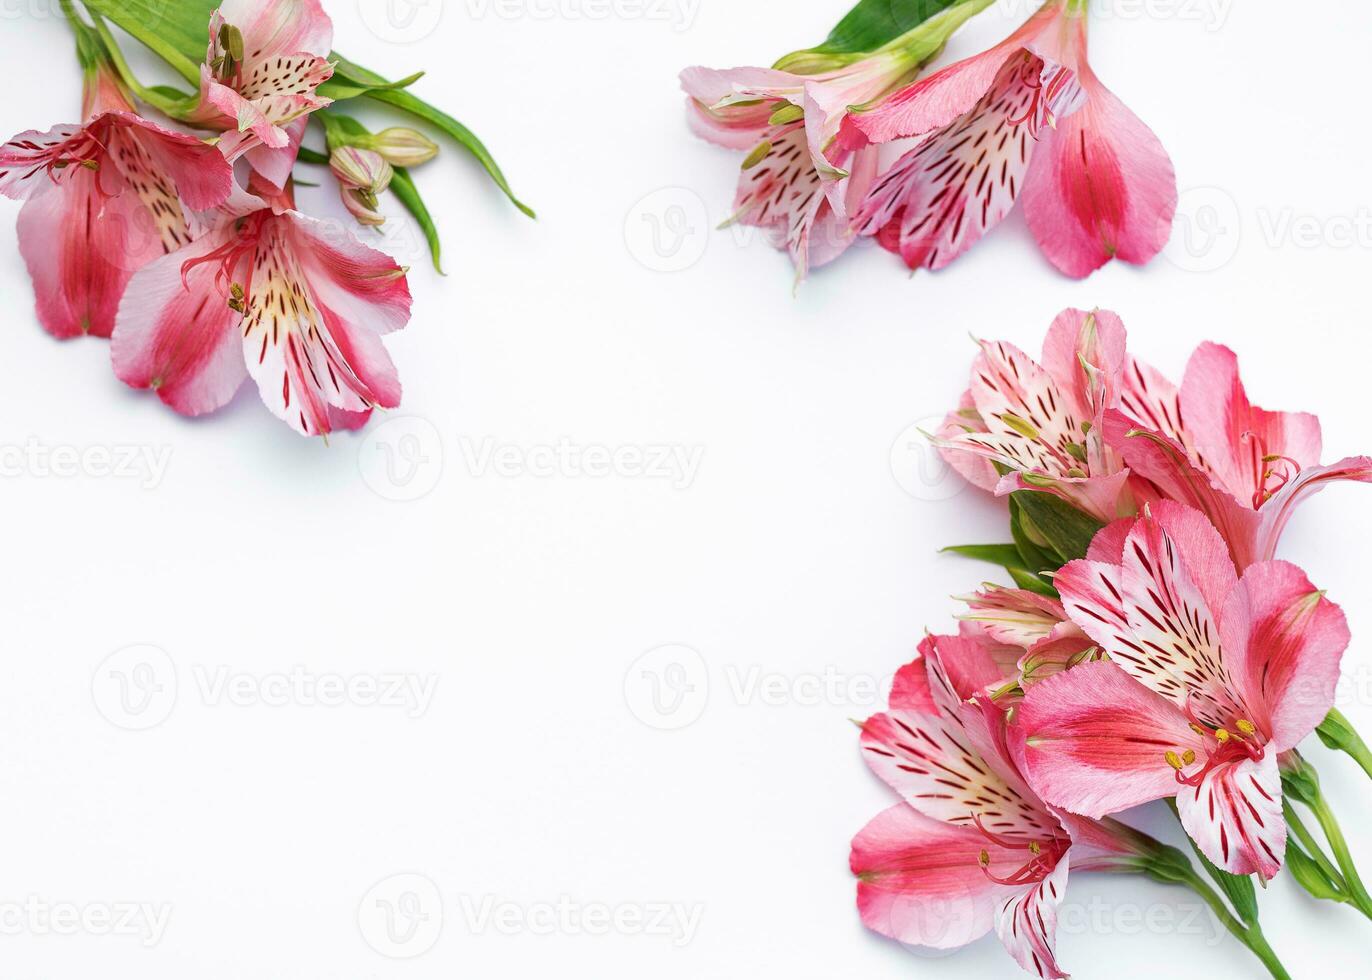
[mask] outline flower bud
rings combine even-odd
[[[348,146],[336,148],[331,156],[330,167],[340,184],[343,201],[348,210],[361,224],[375,226],[383,224],[386,218],[378,211],[378,196],[388,188],[394,174],[391,164],[374,151]]]
[[[421,133],[407,128],[395,127],[389,128],[371,136],[360,144],[378,153],[388,162],[394,166],[405,168],[416,167],[433,159],[439,153],[439,146]]]

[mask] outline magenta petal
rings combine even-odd
[[[228,306],[225,288],[216,282],[217,264],[207,263],[187,267],[188,262],[203,257],[226,242],[230,233],[227,227],[179,251],[153,261],[134,276],[120,306],[110,351],[116,375],[129,386],[154,389],[163,402],[182,414],[195,416],[213,411],[227,404],[247,376],[236,327],[242,317]]]
[[[1014,874],[1024,863],[1023,851],[999,847],[973,826],[957,826],[933,820],[902,804],[888,809],[872,820],[853,840],[849,867],[858,879],[857,904],[864,924],[871,930],[904,943],[942,949],[959,948],[992,931],[998,900],[1012,890],[991,881],[980,865],[980,854],[986,850],[990,859],[989,871],[1001,878]]]
[[[1270,733],[1276,753],[1295,748],[1319,725],[1334,706],[1341,660],[1351,638],[1343,611],[1318,591],[1301,569],[1287,562],[1274,561],[1255,564],[1247,569],[1223,610],[1220,626],[1226,654],[1226,664],[1259,730]]]
[[[98,176],[84,170],[64,178],[61,183],[31,197],[21,211],[17,226],[20,250],[34,283],[37,312],[41,325],[55,337],[65,339],[86,335],[109,337],[113,331],[120,300],[134,271],[162,253],[162,246],[149,214],[130,190],[109,197],[97,188]]]
[[[1043,139],[1022,194],[1026,220],[1045,255],[1064,274],[1082,278],[1114,258],[1141,265],[1158,255],[1170,236],[1178,198],[1175,175],[1171,161],[1156,135],[1095,78],[1083,61],[1080,70],[1087,97],[1085,106],[1063,120]]]
[[[1180,786],[1166,758],[1167,751],[1204,750],[1203,742],[1189,726],[1188,718],[1167,700],[1143,687],[1111,662],[1094,662],[1080,665],[1032,686],[1018,709],[1015,724],[1024,736],[1025,775],[1033,789],[1048,803],[1097,820],[1107,814],[1176,794]]]

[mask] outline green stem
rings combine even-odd
[[[1288,824],[1311,858],[1331,881],[1347,894],[1347,888],[1342,875],[1329,859],[1322,848],[1291,805],[1288,800],[1283,800],[1284,812]]]
[[[1260,927],[1256,922],[1246,926],[1235,917],[1218,894],[1193,869],[1180,876],[1180,882],[1190,888],[1205,901],[1217,918],[1240,942],[1244,943],[1264,965],[1276,980],[1291,980],[1290,976],[1266,939]]]
[[[1352,900],[1365,915],[1372,919],[1372,897],[1368,893],[1355,866],[1346,840],[1327,800],[1321,791],[1317,791],[1309,804],[1328,841]]]
[[[908,56],[913,67],[922,66],[938,54],[952,37],[967,21],[993,4],[996,0],[964,0],[958,4],[943,11],[881,47],[875,53],[899,52]]]
[[[140,82],[129,67],[117,42],[102,18],[98,14],[92,13],[95,29],[99,36],[104,48],[120,77],[139,99],[174,118],[182,117],[195,101],[194,97],[173,97],[149,88]]]

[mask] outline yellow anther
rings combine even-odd
[[[1185,767],[1181,757],[1174,751],[1169,750],[1165,755],[1166,760],[1171,767],[1180,772]]]
[[[771,141],[764,141],[756,147],[744,160],[741,169],[745,171],[752,169],[766,159],[773,149]]]
[[[1194,763],[1197,755],[1193,749],[1187,749],[1182,757],[1183,761],[1186,765],[1190,765]]]
[[[990,861],[990,857],[988,851],[982,850],[979,856],[979,864],[983,869],[989,867]]]
[[[1252,735],[1256,733],[1256,728],[1251,722],[1244,719],[1240,719],[1236,722],[1236,726],[1244,735]]]
[[[1034,841],[1030,843],[1029,848],[1030,852],[1036,856],[1040,855],[1042,851],[1041,845],[1038,842]]]
[[[1215,738],[1222,743],[1228,741],[1231,737],[1231,733],[1222,728],[1215,731]]]
[[[1207,730],[1198,724],[1193,722],[1189,727],[1197,734],[1203,736],[1207,735]]]

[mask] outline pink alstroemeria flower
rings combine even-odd
[[[1046,256],[1066,275],[1084,277],[1113,258],[1141,264],[1155,257],[1169,237],[1177,200],[1174,169],[1158,138],[1099,81],[1087,63],[1086,4],[1080,0],[1049,0],[1026,24],[999,45],[915,82],[867,111],[856,110],[845,125],[841,142],[851,149],[913,136],[921,141],[876,182],[855,219],[859,233],[874,236],[913,268],[941,269],[970,248],[1023,198],[1027,223]]]
[[[318,0],[226,0],[210,18],[208,53],[201,67],[200,103],[185,121],[225,132],[220,148],[230,161],[245,156],[252,168],[277,191],[284,188],[295,162],[309,114],[332,103],[315,91],[333,75],[333,65],[326,59],[332,46],[333,24]]]
[[[967,944],[994,929],[1013,958],[1026,970],[1048,980],[1066,977],[1055,958],[1057,909],[1064,896],[1069,870],[1108,870],[1121,857],[1145,852],[1134,831],[1114,821],[1092,822],[1055,812],[1038,798],[1021,777],[1016,758],[1023,750],[1008,739],[1003,712],[983,692],[1000,681],[1001,673],[982,645],[966,637],[926,637],[920,657],[897,673],[888,710],[863,724],[862,747],[867,764],[905,801],[874,818],[852,841],[851,869],[858,878],[858,906],[865,926],[904,943],[947,949]]]
[[[1298,503],[1336,480],[1372,483],[1372,457],[1349,457],[1331,465],[1321,465],[1322,441],[1320,422],[1311,414],[1267,411],[1251,404],[1240,377],[1235,353],[1222,346],[1205,342],[1192,355],[1180,389],[1148,366],[1132,361],[1125,372],[1119,412],[1106,413],[1106,440],[1138,477],[1147,478],[1159,493],[1202,511],[1222,533],[1239,568],[1274,558],[1278,540]]]
[[[1102,423],[1106,409],[1116,404],[1125,361],[1126,333],[1121,320],[1111,312],[1068,309],[1055,318],[1045,340],[1041,366],[1008,342],[983,342],[972,369],[971,384],[960,409],[949,416],[937,434],[937,442],[951,466],[976,485],[1001,495],[1025,488],[1049,491],[1105,523],[1134,511],[1128,492],[1129,475],[1102,438]],[[997,465],[1010,471],[1001,477]]]
[[[54,337],[111,336],[121,296],[134,273],[149,262],[192,241],[194,212],[219,206],[233,190],[232,169],[217,149],[191,136],[170,131],[136,115],[122,86],[105,67],[88,70],[84,102],[87,114],[86,125],[62,125],[44,133],[27,131],[0,147],[0,194],[25,201],[18,220],[19,247],[34,283],[39,321]]]
[[[1184,827],[1211,861],[1233,874],[1275,876],[1283,862],[1286,836],[1278,758],[1310,734],[1333,706],[1341,657],[1350,639],[1344,616],[1293,564],[1262,561],[1237,574],[1222,537],[1201,513],[1169,500],[1152,504],[1130,528],[1098,536],[1091,558],[1067,564],[1054,579],[1068,613],[1109,655],[1111,661],[1079,665],[1030,688],[1017,711],[1016,722],[1025,745],[1025,774],[1036,791],[1048,802],[1091,819],[1174,795]]]
[[[681,83],[688,95],[688,120],[697,136],[727,148],[750,151],[740,178],[733,220],[766,229],[775,247],[787,249],[796,267],[798,278],[838,257],[855,240],[848,225],[849,209],[863,199],[877,168],[877,154],[871,149],[854,152],[833,145],[848,106],[873,100],[899,83],[913,70],[909,60],[895,53],[874,55],[847,67],[813,76],[761,68],[739,68],[723,71],[697,67],[682,71]]]
[[[400,404],[401,385],[380,337],[405,326],[410,316],[411,298],[404,272],[391,258],[359,242],[350,232],[296,212],[288,196],[240,217],[229,219],[190,245],[147,266],[135,276],[119,312],[112,343],[115,374],[132,387],[154,389],[165,403],[185,415],[200,415],[224,406],[250,374],[269,409],[303,435],[322,435],[363,425],[374,407],[393,408]]]
[[[984,633],[989,641],[988,647],[994,660],[1012,667],[1007,673],[1007,683],[1022,690],[1061,671],[1099,657],[1099,648],[1068,616],[1059,600],[1027,590],[987,584],[980,592],[963,598],[969,611],[959,617],[963,622]]]

